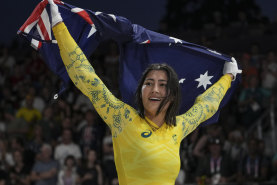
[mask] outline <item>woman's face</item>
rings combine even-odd
[[[14,156],[13,156],[16,163],[22,162],[22,156],[20,152],[19,151],[15,151],[17,152],[14,152]]]
[[[166,97],[166,91],[168,78],[166,72],[162,70],[151,70],[147,75],[144,81],[141,92],[142,96],[142,101],[144,108],[146,117],[150,117],[155,116],[158,109],[161,103]],[[161,111],[162,112],[166,112],[167,109],[169,105],[169,103],[167,103]]]
[[[74,162],[70,157],[68,160],[67,158],[66,165],[68,167],[73,167],[74,166]]]
[[[96,161],[97,158],[96,153],[94,150],[90,150],[88,153],[88,160],[93,162]]]

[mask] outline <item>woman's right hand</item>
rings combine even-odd
[[[50,4],[50,8],[52,20],[52,27],[53,27],[59,23],[64,21],[63,20],[60,13],[58,9],[58,7],[54,2],[53,0],[48,0],[49,4]]]

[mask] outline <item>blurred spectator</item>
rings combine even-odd
[[[53,110],[51,106],[48,106],[44,109],[42,119],[39,123],[39,125],[41,125],[43,132],[43,134],[47,143],[56,144],[56,141],[58,137],[58,126],[56,122],[54,121]]]
[[[42,112],[45,106],[45,103],[43,99],[39,96],[38,97],[36,91],[35,87],[32,86],[28,88],[28,92],[27,93],[31,96],[33,97],[33,108],[37,109],[40,112]],[[21,105],[22,107],[26,107],[26,99],[22,101]]]
[[[205,177],[205,180],[207,184],[219,184],[231,182],[233,181],[235,176],[233,163],[230,157],[224,154],[222,150],[222,141],[217,137],[210,137],[208,141],[208,155],[206,155],[201,159],[201,163],[198,164],[197,175],[196,179],[198,183],[199,182],[201,181],[202,177]]]
[[[12,94],[11,87],[7,86],[6,86],[2,88],[1,87],[0,94],[0,117],[1,133],[5,135],[6,135],[6,133],[10,131],[9,129],[11,125],[10,123],[13,123],[15,120],[15,114],[17,106],[17,99],[13,92]],[[14,130],[14,131],[19,132],[24,131],[19,128],[21,127],[16,127]]]
[[[63,167],[64,161],[66,157],[70,155],[74,156],[78,163],[79,165],[80,161],[81,157],[82,157],[80,147],[72,141],[72,131],[68,129],[64,129],[62,133],[62,140],[60,144],[59,144],[55,147],[54,158],[58,161],[59,161],[60,166]]]
[[[24,141],[25,139],[21,137],[15,137],[11,138],[11,151],[18,151],[22,154],[23,158],[23,162],[26,167],[27,168],[31,169],[34,163],[35,157],[33,153],[34,152],[29,151],[25,145],[25,141]]]
[[[222,127],[216,124],[210,124],[212,125],[208,125],[205,129],[206,129],[206,134],[203,134],[199,139],[196,144],[196,145],[193,150],[193,155],[199,158],[201,158],[205,156],[206,150],[206,145],[208,141],[211,137],[221,137],[222,133]]]
[[[0,67],[10,71],[12,71],[14,66],[16,62],[16,61],[13,55],[10,54],[10,51],[8,47],[3,47],[2,49],[1,47],[0,60]]]
[[[34,153],[34,155],[38,154],[40,151],[40,149],[42,145],[45,141],[44,140],[44,133],[41,126],[37,124],[37,125],[34,126],[34,134],[33,139],[32,137],[29,143],[28,143],[26,147],[32,152]]]
[[[75,109],[73,110],[82,110],[80,111],[85,112],[90,109],[90,110],[94,110],[94,108],[88,97],[81,93],[79,93],[76,100],[73,108]]]
[[[76,130],[74,131],[78,133],[79,133],[81,129],[84,125],[84,121],[85,113],[84,113],[80,110],[76,109],[78,110],[74,110],[72,113],[72,116],[71,121],[72,119],[72,124],[73,124]]]
[[[113,146],[112,137],[111,133],[109,129],[107,129],[106,132],[106,134],[103,140],[102,148],[103,150],[103,161],[109,160],[113,160],[114,159]]]
[[[29,140],[32,136],[33,138],[34,125],[39,122],[42,118],[41,112],[35,108],[33,107],[34,99],[33,95],[27,95],[25,101],[26,99],[26,106],[21,107],[16,114],[16,117],[25,120],[27,123],[28,131],[27,136]]]
[[[265,106],[268,96],[269,98],[270,93],[266,90],[260,87],[259,88],[258,80],[257,76],[252,76],[249,80],[249,87],[242,90],[239,96],[239,106],[240,116],[241,120],[240,121],[245,127],[249,127],[260,115],[264,109],[264,104]]]
[[[13,117],[12,118],[8,120],[12,120],[16,109],[18,105],[17,104],[17,99],[14,93],[13,94],[10,86],[5,86],[0,90],[1,92],[1,97],[2,95],[0,106],[2,110],[4,113],[9,115],[9,117]]]
[[[269,51],[271,52],[268,52],[266,60],[263,61],[263,65],[264,65],[262,73],[262,87],[269,90],[269,91],[273,93],[275,92],[276,94],[277,82],[277,59],[274,52],[273,51]]]
[[[73,130],[73,125],[71,119],[71,117],[65,117],[62,121],[62,126],[61,124],[62,128],[63,129],[68,129]]]
[[[8,138],[17,137],[17,136],[22,137],[26,137],[29,130],[29,126],[25,120],[21,118],[17,118],[13,120],[7,124],[7,132]]]
[[[6,127],[7,123],[4,117],[4,113],[1,109],[0,111],[0,138],[6,138],[6,132],[7,128]]]
[[[14,164],[14,160],[11,153],[9,152],[8,148],[7,143],[4,139],[0,139],[0,169],[6,171],[8,171]]]
[[[23,161],[23,157],[21,152],[17,150],[16,149],[13,153],[13,156],[15,163],[14,167],[11,168],[10,173],[11,184],[14,185],[29,185],[30,183],[30,178],[29,173],[30,175],[30,169],[25,165]]]
[[[258,139],[258,153],[260,157],[264,162],[264,163],[267,167],[268,170],[267,171],[266,180],[269,180],[272,175],[271,172],[272,174],[272,168],[271,163],[273,154],[272,153],[271,151],[270,155],[268,151],[271,150],[271,146],[272,147],[270,144],[270,148],[267,146],[266,145],[265,139]]]
[[[58,181],[57,185],[77,185],[78,175],[76,171],[76,161],[74,157],[75,156],[70,155],[66,157],[64,163],[64,167],[59,171],[58,176]]]
[[[259,69],[261,69],[261,61],[262,63],[261,59],[262,55],[260,52],[260,45],[257,43],[252,43],[250,49],[251,54],[250,65],[255,67]]]
[[[36,162],[33,167],[31,174],[31,180],[33,181],[35,185],[55,185],[57,184],[57,180],[58,164],[56,161],[51,158],[52,152],[52,147],[48,144],[43,144],[41,148],[40,160],[36,161]]]
[[[20,90],[20,86],[24,81],[26,77],[25,75],[24,77],[24,68],[23,70],[24,65],[22,64],[15,63],[17,64],[14,67],[13,72],[9,77],[9,79],[10,83],[14,90]]]
[[[243,71],[242,76],[242,82],[243,88],[247,88],[249,87],[249,83],[251,76],[255,76],[257,77],[259,76],[259,72],[258,68],[255,68],[257,67],[251,65],[250,62],[250,55],[248,53],[244,53],[241,58],[241,66]]]
[[[268,180],[269,170],[269,162],[263,154],[262,156],[259,152],[259,143],[257,139],[253,138],[248,141],[248,151],[245,157],[242,158],[239,164],[238,177],[238,182],[242,183],[251,182],[259,182]]]
[[[32,124],[36,123],[36,122],[41,120],[42,117],[40,112],[38,111],[40,110],[35,109],[33,106],[34,101],[34,97],[31,95],[27,95],[25,101],[26,99],[26,106],[20,108],[18,111],[16,115],[17,118],[23,118],[27,123]]]
[[[43,100],[44,101],[47,106],[52,98],[50,90],[50,88],[46,86],[45,88],[45,86],[43,87],[42,88],[40,92],[40,95]]]
[[[8,171],[5,171],[0,169],[0,185],[8,185],[9,183],[9,175]]]
[[[80,177],[80,184],[83,185],[103,185],[103,179],[101,166],[98,164],[96,151],[91,149],[87,151],[86,158],[82,166],[79,168],[78,173]]]
[[[245,155],[247,147],[242,134],[240,130],[232,130],[228,135],[228,140],[225,141],[224,150],[226,154],[230,156],[233,161],[237,164],[238,164],[239,160]]]
[[[103,140],[103,170],[105,178],[107,181],[109,185],[114,185],[118,184],[117,172],[116,170],[114,158],[113,148],[112,137],[111,133],[109,129],[107,129],[106,135]]]
[[[72,118],[68,116],[66,116],[62,119],[64,120],[61,120],[61,124],[57,124],[56,127],[55,133],[56,131],[58,135],[58,141],[61,142],[62,138],[63,131],[66,129],[69,130],[71,130],[71,135],[72,135],[71,137],[73,142],[75,142],[78,135],[77,134],[75,130],[75,128],[72,122]]]
[[[195,149],[196,144],[202,135],[201,136],[201,131],[204,129],[198,128],[196,130],[189,135],[187,139],[182,141],[180,149],[181,165],[183,168],[184,169],[186,182],[195,182],[195,174],[197,169],[198,159],[193,153],[194,147]]]
[[[36,82],[39,78],[40,75],[43,74],[46,68],[45,64],[41,58],[39,54],[39,53],[34,50],[33,49],[25,65],[25,73],[30,76],[31,80]]]
[[[93,149],[97,151],[100,151],[101,147],[100,146],[102,142],[101,141],[101,131],[99,125],[98,127],[97,118],[97,113],[93,111],[89,110],[88,110],[85,115],[85,119],[84,121],[80,123],[79,127],[81,128],[79,133],[80,143],[82,150],[83,153],[88,153],[86,152],[90,149]]]
[[[59,98],[52,106],[53,110],[54,120],[56,123],[61,123],[64,118],[69,117],[70,117],[71,113],[71,109],[69,105],[66,101],[61,98]]]

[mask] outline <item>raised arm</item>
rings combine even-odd
[[[195,104],[184,114],[177,116],[177,124],[181,126],[182,128],[182,139],[185,137],[195,129],[201,123],[213,116],[217,111],[221,101],[229,88],[230,88],[231,84],[232,78],[229,74],[226,74],[218,81],[212,86],[204,92],[204,93],[197,97]]]
[[[88,97],[93,104],[98,113],[101,117],[108,125],[111,129],[114,137],[115,137],[122,131],[124,127],[127,123],[132,121],[134,116],[136,115],[136,111],[133,108],[114,97],[101,80],[97,75],[84,54],[70,34],[67,28],[64,23],[63,23],[57,8],[58,8],[54,3],[49,0],[51,7],[52,18],[52,22],[54,26],[52,29],[55,37],[57,41],[60,51],[61,56],[67,71],[71,79],[77,88],[81,90],[82,93]]]

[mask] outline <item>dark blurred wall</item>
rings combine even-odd
[[[276,22],[277,16],[277,1],[275,0],[256,0],[257,6],[258,4],[261,8],[262,12],[265,16],[268,16],[272,21],[274,18]]]

